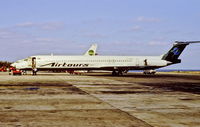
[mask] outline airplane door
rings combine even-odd
[[[28,60],[28,66],[33,69],[36,68],[36,57],[29,57]]]
[[[36,57],[32,57],[32,69],[36,68]]]

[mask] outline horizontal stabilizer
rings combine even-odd
[[[174,45],[175,44],[185,44],[196,43],[200,43],[200,41],[189,41],[183,42],[175,41]]]

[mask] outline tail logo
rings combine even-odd
[[[89,50],[89,54],[90,56],[94,55],[94,50]]]
[[[175,55],[180,55],[180,52],[178,48],[176,46],[171,52]]]

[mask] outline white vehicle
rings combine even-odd
[[[76,56],[54,55],[41,55],[31,56],[27,58],[14,63],[11,65],[18,69],[23,70],[32,70],[36,67],[38,71],[43,70],[64,70],[68,71],[81,70],[87,70],[85,71],[94,70],[105,70],[112,71],[112,75],[121,75],[125,72],[127,72],[130,70],[154,70],[162,67],[169,66],[169,65],[181,63],[181,60],[179,59],[178,58],[187,45],[191,43],[200,43],[200,41],[193,41],[189,42],[175,42],[173,46],[166,54],[159,56],[100,56],[92,55]]]
[[[144,70],[144,72],[142,73],[147,74],[152,74],[152,75],[156,73],[156,70]]]

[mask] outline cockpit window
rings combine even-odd
[[[24,61],[28,61],[28,59],[24,59]]]

